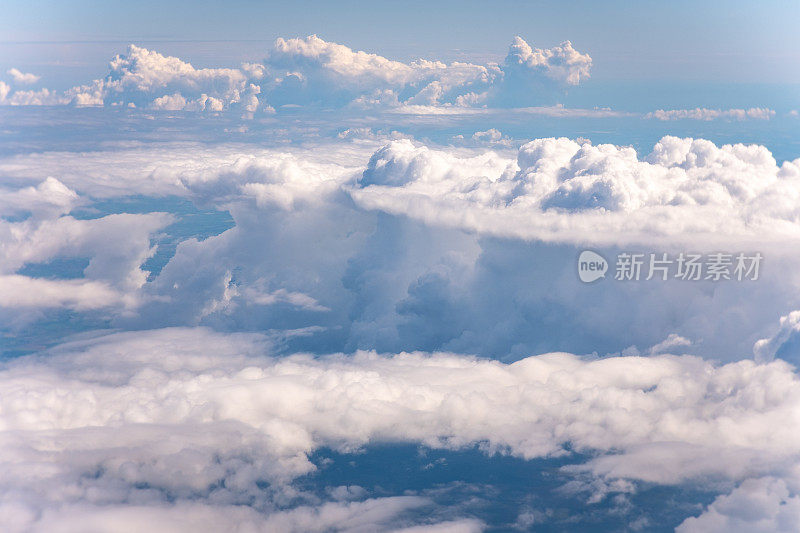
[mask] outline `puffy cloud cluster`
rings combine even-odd
[[[532,94],[540,95],[538,101],[551,102],[555,94],[553,89],[575,86],[589,77],[592,60],[588,54],[583,54],[574,49],[570,41],[565,41],[561,45],[548,49],[533,48],[517,35],[511,45],[502,67],[503,73],[502,83],[498,84],[494,101],[501,106],[523,106],[530,103]]]
[[[737,120],[755,119],[760,120],[768,120],[775,116],[775,111],[767,108],[731,109],[726,110],[702,108],[697,108],[693,109],[688,109],[658,110],[646,114],[644,118],[650,118],[664,121],[677,120],[683,120],[687,119],[708,121],[720,119]]]
[[[763,361],[770,361],[776,358],[784,359],[796,365],[800,364],[800,311],[794,311],[780,318],[780,325],[777,332],[769,338],[761,339],[755,343],[754,350],[756,360]]]
[[[0,249],[3,253],[0,262],[0,313],[11,322],[20,320],[28,309],[65,308],[84,310],[112,307],[128,308],[137,305],[134,293],[145,283],[146,275],[139,267],[155,251],[150,244],[151,236],[171,222],[173,217],[165,213],[131,214],[115,214],[89,219],[78,219],[66,214],[82,202],[78,194],[55,178],[49,177],[37,185],[0,191]],[[88,259],[81,279],[47,279],[19,274],[20,270],[30,264],[44,264],[57,259]]]
[[[676,529],[677,533],[790,533],[800,528],[800,497],[798,493],[798,480],[795,473],[795,479],[788,482],[784,479],[769,477],[747,480],[729,494],[718,497],[701,516],[688,518]]]
[[[35,355],[4,362],[0,370],[0,521],[14,530],[71,531],[123,523],[132,528],[280,530],[385,529],[419,525],[461,531],[480,531],[481,522],[460,513],[438,514],[426,493],[373,493],[355,486],[307,490],[326,465],[314,453],[329,448],[345,454],[375,443],[412,443],[444,450],[479,449],[520,458],[563,457],[565,492],[600,503],[634,494],[640,483],[699,487],[725,494],[680,526],[686,529],[796,529],[799,381],[790,363],[796,362],[800,278],[795,247],[800,161],[777,163],[767,148],[665,137],[644,157],[629,147],[558,138],[537,139],[521,146],[486,122],[461,131],[467,140],[458,147],[416,143],[395,130],[338,124],[334,140],[318,138],[314,123],[304,143],[244,144],[101,142],[84,152],[22,153],[0,157],[0,316],[7,339],[30,334]],[[763,251],[767,262],[758,283],[579,283],[574,260],[587,244],[610,259],[625,246],[647,251]],[[121,92],[176,109],[195,97],[178,85],[198,74],[174,62],[160,74],[144,74],[150,57],[140,65],[122,62]],[[313,82],[337,84],[340,71],[363,70],[364,83],[384,84],[378,72],[393,70],[378,59],[328,48],[308,69],[333,72]],[[36,333],[58,327],[79,335],[53,349]],[[554,352],[645,354],[649,357],[584,357]],[[268,69],[249,64],[246,78],[266,80]],[[675,352],[715,357],[728,363],[714,363]],[[314,55],[300,43],[288,55]],[[746,359],[757,339],[755,363]],[[503,362],[456,354],[481,354]]]
[[[506,69],[519,68],[528,73],[538,73],[562,85],[577,85],[582,81],[589,77],[592,60],[588,54],[582,54],[574,49],[570,41],[565,41],[559,46],[549,49],[532,49],[530,45],[520,37],[516,35],[505,61]]]
[[[275,78],[275,86],[269,90],[268,99],[278,105],[308,103],[342,105],[351,103],[355,105],[394,104],[420,104],[465,103],[474,95],[487,90],[503,73],[496,67],[456,62],[448,65],[438,61],[418,60],[408,64],[325,41],[314,35],[302,39],[279,39],[265,61],[265,65]]]
[[[516,37],[504,65],[479,65],[461,62],[446,63],[421,59],[408,63],[391,60],[376,54],[359,51],[311,35],[305,38],[278,39],[262,63],[247,63],[238,68],[196,68],[184,61],[133,45],[110,62],[108,76],[60,93],[46,89],[13,91],[6,83],[0,84],[0,105],[33,105],[122,106],[173,111],[219,111],[234,109],[249,117],[256,112],[273,112],[273,106],[294,105],[321,107],[427,106],[517,105],[526,105],[551,98],[551,93],[567,85],[575,85],[589,76],[590,57],[576,51],[568,41],[551,49],[532,49],[521,37]],[[37,82],[39,77],[12,69],[10,73],[16,84]]]
[[[156,109],[175,110],[197,110],[220,111],[236,105],[246,112],[254,112],[258,107],[257,95],[259,91],[258,87],[249,83],[245,74],[240,69],[196,69],[192,65],[174,57],[164,56],[154,51],[130,45],[125,55],[118,55],[109,64],[110,72],[98,85],[97,91],[103,93],[103,103],[107,105],[122,105],[149,106]]]
[[[231,524],[286,524],[287,530],[302,529],[315,522],[339,528],[396,519],[401,510],[426,504],[421,498],[369,500],[355,491],[353,501],[325,502],[298,491],[292,480],[317,470],[308,455],[323,446],[349,452],[369,443],[390,442],[421,443],[433,448],[456,449],[478,445],[488,453],[506,453],[528,459],[584,451],[591,460],[565,468],[564,475],[590,475],[613,493],[618,479],[668,484],[715,479],[734,483],[796,469],[800,448],[796,426],[800,421],[800,382],[788,364],[741,362],[718,366],[691,356],[618,357],[588,360],[561,353],[531,357],[509,364],[450,354],[409,353],[385,356],[369,352],[321,357],[299,354],[277,358],[265,355],[271,340],[259,334],[218,334],[202,327],[120,333],[70,342],[45,353],[4,363],[1,370],[0,433],[2,476],[0,495],[5,522],[23,530],[44,530],[57,521],[67,531],[128,516],[147,525],[160,517],[185,530],[199,516]],[[300,506],[288,511],[281,502],[300,501]],[[708,512],[723,512],[726,506],[717,501]],[[465,521],[458,526],[475,530],[476,522]],[[783,499],[797,492],[782,486]],[[353,523],[358,512],[369,516]]]
[[[493,235],[545,241],[632,244],[663,242],[719,243],[724,240],[757,243],[799,238],[800,230],[797,204],[800,187],[800,159],[778,165],[766,147],[740,144],[719,146],[702,139],[665,137],[641,160],[633,148],[573,141],[565,138],[538,139],[521,146],[515,163],[496,160],[489,167],[475,159],[461,158],[404,140],[393,141],[374,154],[360,182],[362,188],[352,195],[364,207],[410,216],[430,223],[451,226]]]
[[[249,83],[247,74],[240,69],[212,68],[195,69],[192,65],[177,58],[163,55],[131,44],[125,54],[117,55],[109,64],[109,72],[105,77],[60,93],[42,89],[38,91],[15,91],[0,99],[0,103],[11,105],[47,105],[110,106],[140,107],[167,110],[216,111],[232,108],[251,114],[259,108],[257,95],[260,89],[257,85]],[[28,83],[36,82],[38,78],[25,75]],[[12,73],[16,80],[21,77]]]
[[[12,78],[14,83],[17,84],[24,85],[36,83],[41,77],[31,73],[22,73],[19,69],[15,68],[10,68],[7,72]]]
[[[288,342],[293,348],[322,352],[359,349],[452,351],[513,359],[547,351],[615,353],[635,345],[639,353],[679,349],[708,356],[749,357],[756,340],[772,336],[778,318],[800,307],[794,250],[784,238],[795,234],[796,163],[777,164],[763,146],[717,146],[702,140],[664,138],[645,159],[629,148],[559,139],[539,139],[518,150],[429,147],[402,140],[388,143],[371,134],[358,139],[276,148],[230,145],[167,144],[77,153],[53,152],[0,159],[0,171],[20,187],[3,192],[9,212],[5,276],[27,276],[52,260],[85,259],[83,281],[103,284],[116,295],[107,302],[116,326],[143,328],[205,324],[224,330],[296,330],[306,332]],[[640,251],[761,251],[766,259],[758,283],[601,283],[588,289],[574,273],[576,256],[587,243],[610,260],[628,245]],[[230,212],[236,226],[208,239],[183,235],[171,253],[152,241],[170,220],[159,214],[107,215],[84,221],[64,213],[88,199],[133,196],[181,196],[197,204]],[[60,301],[57,307],[76,308],[74,280],[64,284],[64,298],[40,298],[41,306]],[[162,265],[147,283],[143,263],[157,250]],[[39,214],[19,220],[22,198]],[[22,287],[23,280],[7,277],[8,287]],[[488,130],[478,138],[497,138],[499,133]],[[95,301],[87,297],[84,308],[96,307]]]

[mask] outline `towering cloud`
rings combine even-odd
[[[532,48],[522,37],[516,36],[502,65],[503,79],[497,88],[496,102],[501,105],[521,106],[552,101],[558,94],[558,90],[577,85],[589,77],[592,60],[588,54],[582,54],[573,48],[572,44],[567,40],[558,46],[548,49]]]

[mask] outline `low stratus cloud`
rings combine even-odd
[[[201,515],[221,524],[280,525],[299,531],[318,521],[328,527],[356,527],[353,516],[373,508],[368,524],[393,519],[403,509],[426,504],[418,498],[365,500],[357,495],[354,502],[302,503],[292,511],[279,510],[279,501],[290,494],[305,500],[291,485],[296,477],[316,471],[308,455],[323,446],[349,452],[369,443],[410,442],[447,450],[480,445],[486,452],[509,454],[528,459],[582,452],[593,458],[563,469],[567,481],[573,474],[600,498],[632,487],[614,480],[663,484],[701,483],[710,478],[741,487],[714,503],[700,519],[686,521],[686,531],[727,511],[726,502],[772,478],[765,499],[796,499],[800,443],[795,427],[800,421],[800,381],[786,362],[758,364],[748,360],[719,366],[692,356],[616,357],[592,360],[561,353],[530,357],[510,364],[447,353],[380,355],[370,352],[320,357],[299,354],[278,358],[268,357],[269,338],[255,334],[218,334],[202,327],[115,334],[67,343],[44,354],[4,363],[0,372],[2,423],[1,429],[3,478],[0,485],[5,521],[21,530],[46,530],[56,522],[66,532],[130,515],[140,524],[152,524],[161,517],[184,529]],[[746,520],[770,511],[762,507],[728,520]],[[782,523],[797,527],[797,516],[783,512]],[[475,521],[459,524],[475,530]]]

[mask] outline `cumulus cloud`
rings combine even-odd
[[[106,283],[87,280],[53,280],[33,278],[17,275],[0,275],[0,307],[10,308],[23,311],[29,308],[58,308],[63,307],[81,311],[125,304],[125,297]]]
[[[123,289],[137,289],[145,282],[146,274],[138,268],[152,253],[150,242],[151,235],[168,224],[173,219],[165,213],[145,214],[115,214],[95,219],[82,220],[67,216],[40,220],[30,219],[19,222],[0,222],[0,241],[4,254],[0,262],[0,272],[13,273],[27,264],[44,263],[58,257],[87,257],[92,258],[84,273],[91,279],[107,281]]]
[[[9,222],[5,274],[25,274],[28,268],[62,257],[84,258],[94,264],[83,276],[136,296],[136,312],[113,318],[116,328],[206,324],[222,330],[283,328],[314,333],[290,339],[291,348],[326,352],[370,347],[385,351],[446,350],[512,359],[546,351],[618,353],[634,344],[638,353],[689,349],[671,342],[691,342],[692,353],[734,359],[751,356],[754,342],[773,335],[777,318],[799,308],[793,264],[797,257],[783,236],[792,235],[795,186],[791,162],[778,166],[764,148],[739,146],[717,147],[707,141],[666,138],[644,159],[628,148],[559,139],[540,139],[517,150],[493,143],[492,149],[425,146],[409,141],[391,142],[371,133],[355,142],[321,141],[304,146],[262,147],[176,143],[77,153],[53,152],[0,159],[0,171],[29,194],[43,187],[42,176],[57,176],[60,184],[82,197],[117,198],[132,195],[177,196],[230,213],[236,227],[202,240],[181,236],[165,264],[145,284],[148,274],[140,265],[154,252],[153,233],[144,232],[144,215],[80,220],[39,218]],[[701,250],[761,251],[766,259],[758,283],[703,283],[601,283],[589,291],[574,276],[576,257],[587,241],[609,260],[629,246],[641,251]],[[689,225],[719,228],[717,232],[689,233]],[[54,206],[53,214],[69,208],[71,200]],[[540,220],[553,220],[548,232],[541,229]],[[628,217],[646,221],[637,228]]]
[[[480,445],[485,452],[510,454],[527,459],[583,452],[595,457],[584,465],[569,467],[563,473],[588,472],[602,480],[625,479],[671,484],[710,477],[738,482],[794,466],[800,445],[794,426],[800,416],[800,381],[783,361],[760,365],[747,361],[718,366],[691,356],[620,357],[592,360],[561,353],[530,357],[511,364],[445,353],[381,355],[370,352],[320,357],[299,354],[276,358],[265,355],[271,339],[257,334],[220,334],[201,327],[114,334],[70,342],[43,354],[5,362],[0,373],[2,388],[2,500],[24,529],[49,524],[47,519],[102,520],[128,515],[146,522],[156,516],[175,521],[186,504],[228,523],[264,520],[301,527],[330,513],[342,520],[374,510],[367,523],[379,523],[407,507],[425,504],[417,499],[367,500],[322,511],[299,508],[284,514],[275,507],[282,495],[299,497],[291,481],[316,469],[308,455],[323,446],[347,452],[371,442],[411,442],[448,450]],[[225,514],[228,505],[246,504],[257,511]]]
[[[757,360],[762,361],[770,361],[776,358],[784,359],[796,365],[800,365],[800,311],[794,311],[785,316],[781,317],[778,331],[772,336],[768,338],[758,340],[755,344],[754,349],[754,354]]]
[[[343,105],[352,102],[362,105],[370,101],[374,104],[398,103],[429,105],[463,103],[473,95],[484,92],[502,75],[502,71],[494,65],[485,66],[456,62],[450,64],[422,59],[409,63],[394,61],[378,55],[354,50],[339,44],[327,42],[313,34],[305,39],[278,39],[265,60],[265,65],[276,75],[274,87],[269,89],[269,99],[277,104],[290,103],[317,103]]]
[[[36,186],[29,186],[14,190],[0,190],[0,216],[5,217],[27,213],[31,213],[34,217],[42,216],[66,214],[79,204],[78,194],[53,177],[48,177]]]
[[[0,85],[0,104],[15,106],[33,106],[56,105],[65,105],[70,103],[70,98],[60,93],[45,88],[38,90],[17,90],[12,92],[7,86]]]
[[[566,41],[555,47],[548,49],[533,48],[520,37],[516,36],[510,47],[502,67],[503,75],[502,83],[498,85],[496,99],[500,105],[511,106],[518,106],[538,100],[550,101],[559,89],[574,86],[589,78],[592,60],[588,54],[583,54],[574,49],[570,42]],[[532,96],[538,94],[538,98]]]
[[[7,72],[12,78],[15,84],[24,85],[32,84],[38,82],[41,77],[30,73],[24,73],[16,68],[10,68]]]
[[[686,109],[658,110],[646,114],[644,118],[663,120],[661,121],[679,120],[683,120],[687,119],[708,121],[720,119],[735,120],[744,120],[748,119],[767,120],[775,116],[775,111],[767,108],[731,109],[724,110],[718,109],[697,108],[693,109]]]
[[[726,239],[752,242],[777,241],[800,236],[794,198],[800,188],[800,161],[784,162],[780,167],[765,146],[735,144],[719,147],[706,140],[665,137],[641,160],[632,147],[593,144],[565,139],[537,139],[521,147],[516,162],[481,158],[492,165],[481,164],[479,159],[460,158],[403,140],[395,141],[380,149],[372,158],[353,197],[364,207],[412,217],[429,223],[459,227],[492,235],[561,242],[584,242],[628,244],[692,240],[693,245],[705,241],[720,242]]]
[[[520,37],[516,35],[504,63],[508,67],[521,67],[525,70],[537,72],[561,84],[568,85],[578,85],[583,79],[588,78],[592,60],[587,54],[582,54],[575,50],[570,41],[565,41],[559,46],[549,49],[532,49],[529,44]]]
[[[173,217],[164,213],[136,214],[116,214],[90,219],[77,219],[67,214],[84,202],[77,193],[52,176],[37,185],[0,191],[0,249],[3,253],[0,262],[0,308],[8,326],[13,323],[24,324],[26,314],[38,310],[63,308],[80,311],[114,308],[129,309],[137,305],[136,291],[145,283],[147,274],[140,267],[155,251],[150,242],[151,236],[171,222]],[[87,260],[80,279],[50,279],[22,274],[24,267],[47,265],[51,261],[64,259]]]
[[[192,65],[177,58],[163,55],[131,44],[125,54],[116,56],[109,64],[110,70],[105,79],[94,82],[95,92],[102,93],[104,105],[134,105],[138,107],[152,107],[156,109],[178,110],[217,111],[233,106],[252,113],[258,108],[257,94],[259,88],[247,82],[247,76],[241,70],[221,68],[215,69],[204,68],[196,69]]]
[[[109,73],[104,77],[60,93],[44,89],[37,91],[11,91],[7,85],[0,94],[0,103],[8,105],[33,105],[120,106],[171,111],[197,111],[216,112],[233,109],[248,117],[257,112],[274,112],[273,106],[298,105],[318,107],[477,106],[495,103],[502,105],[527,105],[550,98],[550,93],[566,86],[574,86],[589,76],[591,57],[576,51],[568,41],[549,49],[532,49],[521,37],[516,37],[505,63],[482,65],[460,62],[450,63],[421,59],[408,63],[392,60],[376,54],[359,51],[311,35],[305,38],[278,38],[261,63],[247,63],[238,68],[197,68],[180,59],[133,45],[109,62]],[[34,79],[13,69],[15,82]]]
[[[771,477],[766,477],[746,481],[729,494],[718,497],[700,516],[688,518],[675,530],[679,533],[692,533],[696,532],[711,533],[721,532],[740,533],[788,533],[800,529],[800,498],[796,485],[792,488],[784,480]]]
[[[231,108],[251,114],[259,109],[258,95],[259,87],[249,83],[246,73],[238,69],[196,69],[192,65],[177,58],[163,55],[131,44],[125,54],[117,55],[109,64],[109,73],[104,77],[59,93],[43,89],[39,91],[14,91],[0,101],[8,105],[33,105],[120,106],[169,110],[218,111]]]

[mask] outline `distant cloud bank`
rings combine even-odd
[[[718,119],[739,120],[753,119],[760,120],[768,120],[776,115],[775,111],[767,108],[731,109],[724,110],[720,109],[696,108],[694,109],[688,109],[658,110],[646,114],[644,118],[663,120],[661,121],[680,120],[696,120],[709,121]]]
[[[446,63],[421,59],[408,63],[391,60],[376,54],[359,51],[311,35],[305,38],[278,39],[261,63],[247,63],[238,68],[196,68],[184,61],[133,45],[110,62],[106,77],[60,92],[47,90],[14,90],[7,84],[0,85],[0,105],[25,105],[121,106],[164,110],[209,111],[237,110],[245,114],[270,112],[282,104],[321,107],[389,107],[402,105],[471,106],[520,106],[548,102],[563,88],[577,85],[590,76],[591,56],[576,51],[568,40],[552,48],[533,48],[519,36],[515,37],[504,63],[483,65],[459,62]],[[14,84],[31,84],[39,80],[37,76],[10,69]]]

